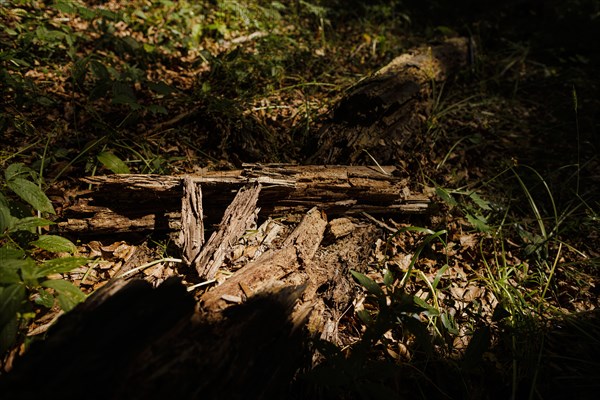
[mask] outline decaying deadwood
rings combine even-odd
[[[340,218],[329,223],[324,212],[313,206],[285,239],[236,271],[230,278],[201,295],[193,313],[190,298],[176,281],[170,279],[153,291],[146,282],[126,282],[118,277],[58,323],[46,344],[27,355],[8,379],[0,382],[0,388],[12,395],[21,388],[25,379],[40,372],[53,359],[59,356],[69,364],[68,375],[46,374],[42,380],[44,390],[50,388],[63,398],[72,398],[84,390],[83,385],[103,385],[91,398],[135,399],[173,396],[179,398],[288,398],[297,387],[290,383],[300,371],[310,366],[312,354],[306,343],[317,337],[337,343],[337,322],[352,303],[356,289],[348,273],[349,269],[363,271],[376,236],[376,229],[370,225],[358,225],[349,218]],[[225,212],[219,228],[202,247],[202,235],[188,232],[182,235],[184,252],[203,278],[211,278],[222,265],[225,255],[255,220],[262,184],[248,177]],[[184,219],[184,230],[201,229],[204,192],[189,176],[183,179],[182,212],[189,215]],[[41,393],[37,386],[29,386],[25,392],[26,398],[36,397]],[[82,337],[94,343],[81,354],[77,351]],[[346,176],[363,184],[368,173]],[[329,240],[322,244],[326,230]],[[270,181],[285,178],[269,176]],[[295,176],[297,183],[306,178]]]
[[[243,170],[210,172],[199,175],[173,176],[145,175],[120,175],[92,177],[84,179],[95,186],[96,190],[83,192],[65,212],[66,220],[58,224],[58,230],[64,233],[88,233],[99,234],[127,232],[165,232],[180,231],[182,224],[181,208],[184,184],[201,186],[204,218],[204,224],[217,224],[226,207],[233,199],[238,190],[246,184],[257,183],[262,185],[261,193],[257,204],[263,214],[275,217],[304,212],[315,206],[324,211],[330,216],[355,215],[365,212],[372,214],[418,214],[427,212],[430,202],[426,195],[411,192],[408,188],[408,180],[395,176],[396,167],[336,166],[301,166],[276,164],[272,165],[246,165]]]
[[[263,254],[256,260],[247,265],[241,270],[222,284],[204,295],[201,300],[203,310],[213,314],[219,312],[229,304],[241,301],[272,286],[297,285],[304,285],[310,279],[303,267],[311,261],[322,239],[327,223],[325,215],[315,208],[308,212],[297,227],[278,249],[271,250]]]
[[[282,288],[254,297],[244,304],[232,307],[217,320],[208,320],[194,313],[194,299],[176,279],[170,279],[154,289],[147,282],[138,280],[127,283],[109,297],[97,299],[94,293],[90,299],[59,319],[49,332],[46,340],[35,343],[23,358],[16,360],[13,371],[7,375],[0,375],[0,392],[5,399],[35,399],[47,397],[66,399],[103,399],[276,399],[291,398],[292,381],[299,369],[308,366],[303,330],[290,321],[290,314],[302,292],[302,288]]]
[[[256,206],[261,188],[260,184],[256,184],[241,188],[236,196],[226,210],[218,229],[211,236],[204,247],[195,255],[190,264],[197,270],[200,277],[209,280],[213,278],[221,265],[226,255],[231,252],[232,248],[255,222],[257,218],[257,210]],[[197,225],[193,224],[186,226],[182,226],[182,231],[199,229]]]
[[[313,309],[309,317],[308,330],[322,339],[334,343],[340,343],[338,325],[342,316],[350,309],[357,294],[357,287],[350,274],[350,270],[365,272],[372,249],[379,232],[373,225],[355,225],[351,232],[340,239],[323,243],[316,253],[307,270],[310,277],[310,283],[306,290],[302,301],[312,301]],[[328,230],[340,224],[347,226],[347,221],[338,222],[333,219],[328,225]]]
[[[472,51],[469,40],[464,38],[455,38],[434,46],[419,48],[395,58],[392,62],[378,71],[372,76],[357,83],[333,110],[328,120],[324,122],[318,134],[318,139],[308,151],[316,151],[309,161],[313,163],[356,163],[361,155],[367,160],[366,151],[380,163],[390,163],[399,162],[406,151],[414,151],[421,143],[425,142],[423,126],[431,111],[434,98],[432,92],[433,82],[438,84],[466,66]]]
[[[183,178],[183,191],[181,215],[181,222],[182,228],[180,231],[179,245],[183,250],[183,259],[189,266],[198,255],[204,243],[204,229],[203,216],[202,189],[200,185],[195,184],[190,177]]]

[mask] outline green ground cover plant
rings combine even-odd
[[[31,320],[35,318],[35,305],[51,309],[57,301],[62,310],[68,311],[86,298],[82,291],[68,280],[55,278],[56,274],[68,272],[87,263],[87,258],[73,256],[77,247],[69,240],[61,236],[42,233],[40,229],[52,225],[52,221],[41,216],[57,214],[49,199],[34,181],[40,179],[39,174],[20,163],[8,165],[5,171],[4,182],[5,186],[0,195],[0,261],[2,265],[0,269],[0,296],[2,307],[0,325],[0,349],[4,353],[15,344],[17,337]],[[16,196],[17,200],[8,197],[9,192]],[[61,253],[71,255],[59,257],[54,256]]]

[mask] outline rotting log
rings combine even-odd
[[[116,280],[117,284],[102,288],[64,317],[50,330],[47,341],[38,344],[15,365],[15,370],[0,382],[3,393],[14,395],[21,393],[26,398],[39,397],[43,391],[50,390],[63,398],[73,398],[93,386],[90,398],[138,399],[170,396],[177,398],[289,398],[302,387],[293,384],[294,377],[311,366],[313,351],[306,343],[317,337],[336,342],[337,321],[353,300],[356,288],[349,277],[348,269],[363,271],[377,231],[370,225],[352,227],[350,221],[328,222],[324,212],[314,208],[308,211],[296,228],[283,242],[244,267],[223,283],[202,295],[194,311],[192,299],[176,281],[168,280],[155,290],[147,282]],[[347,226],[338,238],[332,232],[331,243],[322,243],[326,230],[339,225]],[[65,368],[42,373],[57,356],[65,361]],[[24,385],[30,377],[40,375],[40,385]],[[89,341],[93,346],[82,346],[82,341]]]
[[[58,231],[67,234],[95,234],[149,232],[178,232],[182,226],[181,208],[185,181],[188,186],[199,185],[201,189],[205,225],[217,224],[225,209],[240,188],[247,184],[258,183],[262,185],[261,193],[257,204],[262,214],[274,217],[304,213],[312,207],[317,207],[331,216],[357,215],[365,212],[371,214],[422,214],[427,212],[430,202],[426,195],[411,192],[408,187],[408,179],[395,176],[396,168],[392,166],[377,167],[357,166],[302,166],[278,164],[260,165],[248,164],[242,170],[209,172],[199,175],[172,176],[152,175],[120,175],[89,177],[83,180],[95,186],[95,190],[82,192],[63,212],[64,220],[58,223]]]
[[[355,225],[350,217],[328,221],[326,213],[313,206],[289,235],[233,273],[229,279],[201,294],[193,312],[191,301],[171,279],[154,291],[139,282],[126,284],[123,275],[111,281],[58,323],[45,347],[39,347],[16,365],[14,374],[0,385],[9,394],[19,389],[24,378],[36,373],[59,353],[69,361],[68,377],[78,382],[102,384],[98,398],[146,398],[154,395],[192,398],[199,393],[208,398],[224,395],[231,398],[287,398],[293,388],[289,383],[298,372],[310,366],[311,350],[304,344],[317,337],[337,343],[337,324],[341,316],[351,305],[356,289],[348,273],[349,269],[363,271],[377,236],[377,229],[371,225]],[[282,187],[303,193],[317,203],[326,195],[335,198],[353,193],[353,200],[363,199],[371,186],[380,187],[374,200],[380,207],[382,201],[400,201],[410,197],[407,191],[398,186],[402,181],[392,176],[390,167],[377,172],[363,167],[319,167],[255,166],[242,175],[231,172],[217,178],[213,176],[153,179],[146,176],[105,178],[112,187],[102,196],[122,196],[115,200],[119,212],[128,209],[117,200],[130,198],[142,209],[141,199],[149,197],[163,205],[161,196],[180,194],[183,217],[182,238],[185,259],[194,265],[202,278],[209,278],[221,267],[230,242],[236,242],[256,218],[258,201],[266,188]],[[207,242],[196,230],[203,229],[206,195],[204,182],[216,184],[228,183],[227,190],[238,189],[224,214],[219,228]],[[44,385],[69,398],[82,390],[81,386],[65,384],[60,375],[52,374]],[[81,354],[77,352],[81,336],[96,344]],[[273,379],[257,384],[257,379],[265,374]],[[39,392],[31,386],[26,394],[33,398]],[[174,306],[177,313],[168,312]],[[157,190],[148,192],[149,186]]]
[[[413,151],[428,140],[424,135],[424,126],[431,113],[435,98],[434,87],[447,80],[465,67],[472,58],[473,50],[472,42],[465,38],[453,38],[435,46],[420,47],[398,57],[369,77],[358,82],[340,101],[322,123],[319,131],[315,133],[316,140],[308,145],[305,153],[314,155],[307,161],[311,163],[345,163],[352,164],[362,161],[369,161],[368,154],[380,163],[401,163],[403,155],[408,151]]]

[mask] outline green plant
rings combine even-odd
[[[374,279],[359,271],[350,271],[352,275],[365,290],[366,296],[364,307],[355,313],[364,326],[364,330],[357,342],[342,350],[328,342],[318,342],[317,347],[327,360],[307,376],[309,383],[315,385],[332,397],[342,397],[356,395],[360,398],[389,398],[398,396],[393,382],[400,376],[407,382],[415,377],[406,377],[406,370],[402,370],[402,358],[395,353],[399,343],[410,343],[411,363],[412,372],[419,376],[413,380],[418,383],[423,378],[428,379],[423,371],[419,371],[419,366],[425,365],[434,358],[434,345],[437,337],[441,335],[440,330],[447,326],[453,331],[451,318],[443,312],[438,301],[437,287],[447,266],[441,268],[432,282],[416,267],[423,252],[435,241],[445,242],[442,238],[447,232],[443,230],[437,231],[416,227],[406,227],[397,230],[387,241],[387,248],[391,248],[391,241],[398,236],[407,232],[426,235],[415,248],[410,264],[405,271],[396,271],[387,266],[387,258],[383,262],[379,277]],[[430,293],[426,296],[411,293],[412,283],[417,280],[423,280]],[[382,350],[389,355],[385,359],[373,356]]]
[[[491,320],[501,328],[499,336],[509,351],[506,355],[510,360],[511,388],[513,398],[527,387],[533,394],[539,374],[545,367],[539,362],[544,346],[544,339],[540,332],[545,321],[565,312],[557,308],[559,281],[565,279],[567,266],[564,260],[568,252],[583,255],[572,246],[566,244],[559,237],[564,234],[566,224],[584,204],[570,201],[565,209],[561,212],[546,179],[531,167],[523,166],[518,169],[514,167],[510,169],[523,197],[511,201],[499,226],[489,230],[488,236],[480,241],[480,257],[483,268],[482,278],[498,302]],[[521,238],[520,259],[515,257],[507,248],[514,246]],[[527,204],[528,207],[518,208],[518,204]]]
[[[428,325],[436,330],[436,319],[442,314],[436,291],[442,275],[447,268],[447,264],[439,270],[432,283],[416,266],[422,253],[433,241],[440,240],[444,246],[446,242],[441,238],[448,232],[441,230],[436,232],[425,228],[415,227],[406,227],[397,230],[395,234],[388,238],[388,248],[393,238],[405,232],[415,232],[422,233],[427,235],[416,248],[406,269],[402,274],[402,278],[398,280],[398,273],[386,266],[381,270],[383,287],[367,276],[355,271],[350,271],[356,280],[365,288],[369,296],[374,300],[372,312],[361,310],[357,312],[359,317],[372,331],[367,337],[372,336],[371,340],[379,340],[382,334],[395,325],[404,325],[404,329],[416,336],[417,342],[423,345],[427,352],[431,352],[431,338],[420,322],[421,318],[428,321]],[[429,291],[428,295],[424,298],[407,292],[407,284],[412,277],[422,280]],[[432,305],[427,302],[431,299]]]
[[[87,258],[73,256],[77,249],[72,242],[60,236],[41,233],[41,228],[53,225],[52,221],[41,216],[54,215],[55,211],[49,199],[35,181],[41,179],[36,172],[20,163],[15,163],[5,169],[5,186],[0,194],[0,355],[14,344],[20,328],[25,326],[27,321],[35,316],[34,310],[36,306],[51,308],[57,302],[64,311],[68,311],[85,298],[80,289],[70,282],[60,278],[56,279],[56,274],[66,273],[87,263]],[[12,191],[21,201],[13,200],[4,194],[6,189]],[[70,254],[61,258],[54,255],[65,253]]]
[[[477,230],[481,232],[490,232],[489,220],[493,213],[492,204],[480,196],[476,190],[461,190],[463,189],[450,190],[437,186],[435,189],[437,195],[450,207],[456,207],[465,217],[470,224]]]

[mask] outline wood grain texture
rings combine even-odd
[[[428,211],[430,204],[429,198],[423,194],[411,192],[408,188],[409,181],[395,176],[396,167],[336,166],[271,164],[267,165],[247,164],[242,170],[209,172],[202,175],[168,176],[150,175],[122,175],[100,176],[85,178],[85,182],[93,185],[95,190],[82,192],[65,211],[57,227],[60,232],[81,234],[171,232],[181,230],[181,204],[184,193],[184,181],[201,187],[205,226],[219,223],[221,217],[239,189],[247,184],[261,184],[262,188],[257,204],[262,214],[275,217],[304,213],[315,206],[332,216],[358,215],[365,211],[370,214],[422,214]]]

